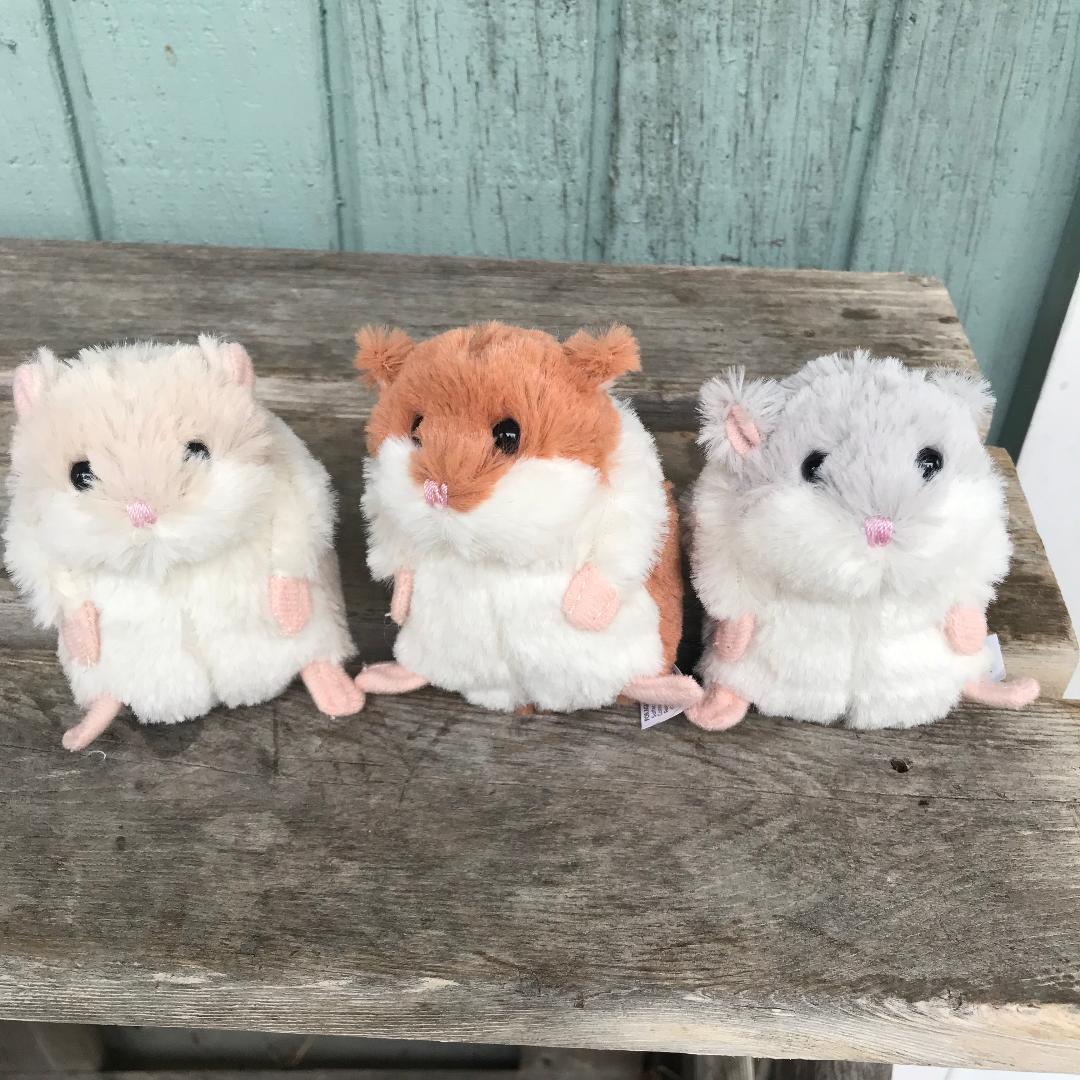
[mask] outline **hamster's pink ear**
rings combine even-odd
[[[934,368],[927,373],[927,380],[949,395],[960,401],[969,411],[977,427],[983,429],[988,426],[995,407],[995,399],[989,383],[985,379],[953,369],[943,368]]]
[[[228,342],[223,344],[222,348],[227,361],[230,378],[239,385],[250,389],[254,386],[255,376],[252,359],[244,346],[236,342]]]
[[[701,388],[699,402],[701,425],[698,441],[705,449],[709,458],[723,461],[731,467],[762,445],[771,432],[786,399],[786,394],[780,384],[770,379],[746,380],[744,367],[734,367],[706,382]]]
[[[576,332],[563,345],[564,354],[578,378],[590,386],[598,388],[605,388],[621,375],[628,372],[640,370],[639,346],[628,327],[616,324],[603,334],[596,338],[583,330]]]
[[[46,368],[52,368],[59,363],[57,357],[47,348],[41,347],[34,353],[34,359],[18,365],[13,374],[13,395],[17,418],[27,417],[35,408],[44,394],[47,382]]]
[[[198,336],[198,344],[211,365],[219,368],[228,381],[252,391],[255,381],[255,374],[252,360],[244,346],[237,342],[223,342],[211,335],[203,334]]]
[[[390,385],[398,375],[406,359],[415,347],[415,342],[402,329],[369,325],[358,330],[355,339],[358,349],[354,362],[355,367],[369,384],[385,387]]]

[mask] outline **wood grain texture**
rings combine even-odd
[[[336,235],[325,85],[321,82],[321,40],[317,6],[278,0],[242,0],[226,4],[200,0],[179,4],[128,4],[114,0],[52,0],[57,21],[68,32],[68,53],[76,56],[86,79],[83,129],[99,160],[94,194],[109,207],[102,220],[106,239],[330,248]]]
[[[344,722],[317,716],[299,688],[266,705],[154,731],[122,718],[87,755],[68,756],[58,740],[76,713],[50,650],[14,609],[9,585],[0,600],[0,776],[5,825],[0,835],[0,1016],[13,1019],[222,1027],[737,1055],[1080,1069],[1080,831],[1080,708],[1045,701],[1019,716],[966,707],[928,730],[854,733],[756,716],[721,739],[676,720],[642,735],[630,709],[527,718],[481,713],[438,691],[371,700],[362,715]],[[368,660],[389,654],[388,595],[367,580],[357,510],[362,423],[372,400],[351,377],[351,329],[366,319],[392,319],[421,334],[471,319],[497,317],[561,330],[625,318],[641,336],[647,371],[625,387],[655,428],[668,473],[683,485],[697,472],[692,409],[698,383],[727,361],[779,375],[818,351],[864,343],[920,363],[973,364],[941,285],[911,276],[563,265],[312,253],[11,242],[0,244],[0,304],[11,324],[0,346],[3,376],[40,339],[67,353],[91,339],[220,330],[246,340],[261,374],[260,393],[322,456],[343,494],[342,559],[350,618]],[[1017,548],[1027,591],[1004,594],[991,619],[1011,649],[1033,649],[1063,608],[1035,539]]]
[[[988,4],[957,3],[952,0],[899,0],[891,55],[863,184],[849,268],[900,269],[936,274],[946,281],[969,333],[977,358],[1003,404],[1009,400],[1080,176],[1080,55],[1080,5],[1074,0],[1018,0]]]
[[[988,615],[991,631],[999,634],[1007,667],[1011,675],[1027,675],[1039,679],[1044,695],[1062,697],[1076,667],[1078,652],[1075,632],[1030,508],[1024,496],[1015,467],[1004,450],[991,448],[995,464],[1005,478],[1009,518],[1009,532],[1013,547],[1010,573]]]
[[[345,208],[354,246],[365,250],[576,259],[584,257],[593,110],[593,67],[597,4],[555,0],[455,0],[406,4],[393,0],[338,0],[342,21],[327,24],[331,34],[339,24],[345,47],[330,50],[345,61],[340,76],[344,91],[347,155],[342,162]]]
[[[1045,703],[1021,717],[965,709],[925,732],[859,734],[755,717],[722,740],[673,722],[641,737],[629,711],[524,719],[479,713],[438,692],[374,701],[354,722],[325,722],[295,690],[267,709],[241,711],[158,732],[120,722],[95,754],[73,758],[56,748],[71,706],[50,658],[26,652],[7,664],[0,700],[3,785],[9,801],[0,865],[7,886],[0,900],[0,1016],[105,1022],[179,1024],[617,1047],[1067,1069],[1080,1063],[1078,948],[1076,707]]]
[[[846,251],[834,254],[837,235],[846,236],[854,194],[847,191],[849,179],[857,188],[864,149],[858,126],[881,78],[892,5],[878,0],[826,0],[813,4],[718,5],[710,0],[671,4],[632,0],[622,5],[612,172],[611,221],[604,256],[620,261],[846,268]]]
[[[6,0],[0,9],[0,141],[0,235],[47,237],[65,239],[89,239],[93,234],[83,191],[64,83],[40,0]]]

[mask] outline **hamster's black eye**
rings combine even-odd
[[[185,451],[185,458],[190,459],[195,457],[206,459],[210,458],[210,452],[206,444],[200,441],[190,441],[186,444]]]
[[[515,454],[519,448],[520,436],[520,425],[511,418],[506,418],[495,424],[492,430],[492,436],[496,449],[505,454],[510,455]]]
[[[78,490],[86,490],[91,487],[96,477],[92,471],[88,461],[84,460],[73,463],[70,470],[70,479],[73,486]]]
[[[916,456],[916,463],[923,476],[924,481],[929,481],[942,469],[944,462],[943,455],[938,449],[931,447],[923,447]]]
[[[813,451],[804,459],[801,465],[801,474],[804,480],[811,483],[816,483],[820,481],[819,471],[827,456],[826,452],[818,451]]]
[[[423,420],[423,415],[416,415],[413,420],[411,425],[410,432],[411,439],[417,446],[421,446],[421,440],[417,432]]]

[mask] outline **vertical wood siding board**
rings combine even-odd
[[[847,146],[867,56],[866,29],[878,0],[826,0],[820,5],[740,5],[738,9],[699,0],[672,6],[625,0],[618,129],[614,141],[614,225],[608,255],[618,261],[731,262],[758,265],[829,265],[832,252],[832,224],[844,173]]]
[[[998,430],[999,443],[1007,449],[1014,460],[1018,460],[1060,332],[1080,274],[1080,177],[1078,177],[1074,198],[1048,278],[1047,283],[1016,380],[1007,411],[999,408],[998,413],[1002,418]]]
[[[91,101],[77,46],[71,34],[69,11],[66,0],[41,0],[42,17],[47,31],[56,75],[62,95],[67,123],[92,236],[95,240],[112,239],[112,218],[107,185],[101,165],[91,114]]]
[[[879,141],[867,170],[851,262],[852,268],[899,269],[942,276],[947,282],[981,363],[1001,402],[993,438],[1003,417],[1062,227],[1073,199],[1080,162],[1080,90],[1074,72],[1080,8],[1071,0],[1050,4],[954,5],[938,1],[932,4],[906,3],[902,8]]]
[[[335,240],[340,250],[364,250],[361,181],[355,142],[356,123],[350,53],[344,27],[343,4],[350,0],[321,0],[321,30],[325,89],[327,96],[328,137],[332,158]]]
[[[0,9],[0,113],[4,118],[0,160],[0,233],[15,236],[44,236],[56,239],[91,239],[93,235],[87,195],[78,163],[70,113],[61,79],[61,59],[52,41],[40,0],[5,0]]]
[[[583,253],[596,3],[569,5],[557,0],[451,0],[439,6],[437,22],[432,5],[369,0],[364,11],[346,6],[345,32],[361,55],[365,22],[380,21],[382,42],[378,73],[353,65],[357,162],[364,181],[364,224],[366,247],[380,250],[579,259]],[[377,131],[370,118],[381,117]]]
[[[864,68],[857,106],[853,114],[847,144],[841,191],[833,227],[833,238],[828,269],[850,269],[862,213],[866,176],[879,139],[883,106],[891,69],[902,0],[882,4],[871,16],[867,27],[866,46],[867,61]]]
[[[331,197],[332,203],[330,211],[334,221],[333,247],[339,251],[345,249],[344,234],[344,200],[342,184],[342,170],[339,158],[338,127],[340,122],[337,118],[337,89],[332,73],[333,62],[331,56],[335,47],[331,45],[329,23],[331,18],[328,8],[328,0],[319,0],[319,11],[321,74],[322,83],[321,88],[324,105],[324,117],[332,177]]]
[[[117,239],[182,241],[326,248],[334,243],[333,185],[322,93],[319,12],[318,4],[293,5],[289,0],[243,0],[230,4],[191,0],[182,5],[121,5],[115,0],[53,0],[60,35],[66,25],[82,65],[102,174],[112,201],[112,225],[108,228],[99,202],[103,231]]]
[[[607,260],[614,205],[612,199],[613,142],[619,121],[618,100],[622,40],[621,19],[621,0],[596,0],[591,89],[592,110],[589,119],[590,128],[586,172],[586,198],[582,236],[582,258],[587,261],[603,261]]]

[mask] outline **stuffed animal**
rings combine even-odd
[[[894,358],[876,359],[860,349],[851,358],[837,354],[819,358],[785,381],[749,380],[736,368],[704,384],[700,404],[707,463],[692,492],[690,517],[693,581],[707,613],[705,654],[699,667],[707,697],[688,715],[701,728],[724,729],[742,720],[750,703],[765,712],[825,724],[842,719],[853,728],[911,727],[943,717],[961,699],[1019,708],[1038,696],[1038,684],[1026,677],[1010,683],[990,682],[985,611],[1007,569],[1010,552],[1003,489],[978,432],[994,405],[986,383],[957,372],[910,370]]]
[[[695,680],[671,672],[681,628],[682,597],[676,512],[664,483],[655,445],[630,406],[613,399],[608,388],[619,375],[639,368],[637,344],[627,329],[617,326],[598,338],[579,331],[562,344],[544,332],[491,323],[455,329],[418,344],[400,330],[366,328],[358,334],[357,367],[380,391],[367,428],[366,490],[361,504],[369,526],[368,564],[376,579],[394,579],[390,615],[400,626],[394,648],[396,662],[370,665],[356,679],[364,692],[401,693],[432,683],[491,710],[572,710],[605,706],[620,696],[650,704],[690,705],[702,696]]]
[[[127,704],[143,723],[173,723],[200,716],[220,702],[230,706],[254,704],[277,696],[299,673],[320,711],[337,716],[359,711],[363,699],[341,665],[354,651],[347,631],[332,537],[336,506],[327,474],[295,434],[255,400],[253,364],[242,346],[202,336],[196,345],[135,344],[83,349],[73,360],[62,361],[45,348],[14,371],[15,424],[11,451],[10,512],[4,535],[6,565],[40,625],[59,628],[58,655],[77,703],[88,711],[62,738],[71,751],[87,746]]]

